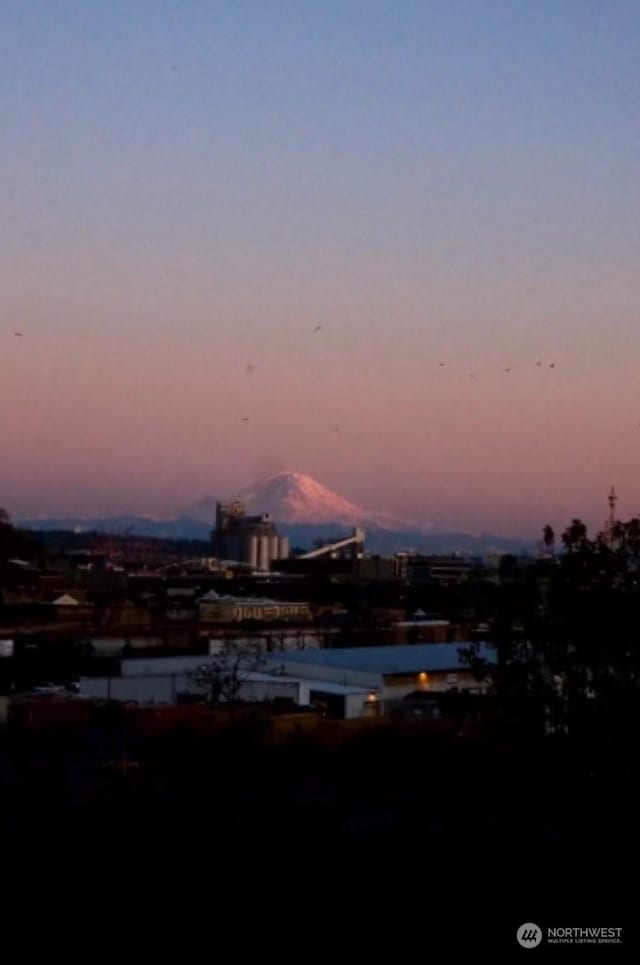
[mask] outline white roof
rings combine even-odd
[[[79,604],[78,600],[77,600],[68,594],[64,594],[57,598],[53,601],[53,605],[60,606],[78,606]]]
[[[301,605],[294,601],[284,601],[263,597],[235,597],[231,595],[221,595],[212,590],[198,599],[198,602],[217,602],[230,604],[247,605],[259,605],[282,606]]]
[[[272,683],[276,684],[303,685],[310,690],[338,695],[367,694],[371,692],[371,688],[352,684],[344,684],[319,678],[300,677],[290,673],[277,672],[278,661],[274,660],[271,664],[276,672],[262,671],[252,671],[241,674],[243,683]],[[201,656],[187,657],[136,659],[122,660],[122,677],[144,677],[171,676],[188,673],[204,665],[216,663],[211,657]]]
[[[414,626],[431,627],[448,627],[450,624],[448,620],[428,619],[415,619],[413,620],[395,622],[395,626],[402,627]]]
[[[309,690],[323,694],[332,694],[348,696],[354,694],[368,695],[372,692],[372,688],[353,685],[342,684],[337,682],[311,678],[305,678],[304,683],[308,686]],[[279,679],[288,679],[285,677]]]
[[[455,642],[447,643],[419,644],[289,651],[280,654],[270,653],[265,658],[270,665],[279,660],[288,667],[311,665],[312,673],[322,677],[322,667],[352,671],[362,671],[381,675],[408,674],[424,671],[429,672],[455,671],[468,667],[461,653],[470,649],[491,664],[497,663],[496,650],[486,643]]]

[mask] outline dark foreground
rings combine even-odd
[[[626,926],[627,949],[635,938],[629,912],[635,893],[640,809],[637,754],[623,742],[519,739],[510,741],[432,733],[418,727],[381,729],[324,747],[305,737],[269,745],[239,727],[211,739],[173,733],[127,747],[105,743],[105,733],[52,735],[4,733],[0,747],[0,842],[5,868],[31,883],[65,877],[90,888],[98,880],[130,908],[123,894],[132,887],[139,903],[157,891],[176,908],[183,898],[192,909],[205,896],[233,893],[250,915],[275,900],[282,914],[303,898],[307,909],[321,910],[327,928],[342,914],[353,924],[365,908],[384,915],[366,926],[391,930],[410,943],[426,929],[442,930],[444,920],[455,920],[454,944],[470,938],[462,923],[482,922],[479,950],[496,946],[520,952],[512,937],[521,922]]]

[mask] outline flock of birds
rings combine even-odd
[[[255,371],[255,366],[251,363],[245,364],[245,372],[250,375]],[[536,367],[542,367],[546,364],[551,369],[555,369],[555,363],[544,363],[541,361],[536,361]],[[316,334],[323,330],[323,325],[317,324],[313,330]],[[22,338],[24,333],[16,331],[12,334],[17,338]],[[341,431],[339,427],[334,426],[332,432],[339,435]],[[242,416],[241,422],[248,423],[250,420],[248,416]],[[438,366],[442,368],[446,367],[447,362],[440,361]],[[476,373],[469,373],[469,378],[476,379]],[[509,373],[512,371],[510,367],[504,368],[504,373]]]
[[[541,367],[546,364],[551,369],[555,369],[555,363],[544,363],[540,361],[536,361],[536,367]],[[509,373],[513,370],[509,367],[508,367],[503,370],[505,373]],[[476,373],[469,373],[469,378],[476,378]],[[440,367],[445,367],[446,363],[441,361],[439,364]]]
[[[541,361],[537,361],[535,366],[540,367],[546,366],[551,369],[555,369],[555,362],[545,363]],[[250,363],[245,364],[245,372],[248,374],[252,374],[255,370],[255,366]],[[319,324],[314,327],[313,332],[316,334],[323,330],[323,325]],[[334,426],[331,430],[336,434],[340,434],[340,428]],[[248,416],[242,416],[242,422],[246,423],[250,421]],[[447,362],[441,361],[439,363],[439,367],[443,368],[446,367]],[[476,373],[472,372],[469,374],[469,378],[476,379]],[[505,374],[507,373],[511,373],[512,369],[508,367],[503,370]]]

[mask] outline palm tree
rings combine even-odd
[[[578,552],[587,548],[589,542],[587,536],[587,526],[579,519],[575,517],[562,535],[562,541],[568,552],[573,553]]]

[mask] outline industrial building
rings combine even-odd
[[[289,696],[297,704],[320,704],[326,707],[330,716],[345,718],[391,715],[409,698],[415,701],[416,695],[436,700],[447,692],[486,693],[487,684],[475,678],[461,651],[472,648],[473,644],[445,643],[335,649],[291,650],[265,653],[260,670],[242,672],[241,699],[246,700],[272,700]],[[192,679],[193,672],[210,664],[219,666],[219,655],[205,656],[156,657],[120,660],[118,673],[110,677],[85,677],[80,682],[80,691],[84,696],[172,705],[186,695],[198,693],[199,689]],[[476,655],[492,666],[496,661],[496,651],[485,643],[476,648]]]
[[[266,671],[277,669],[280,674],[310,680],[311,694],[322,686],[319,682],[361,687],[375,694],[384,713],[390,713],[403,699],[416,692],[443,693],[449,691],[465,691],[478,694],[486,692],[487,682],[477,680],[464,656],[465,651],[473,650],[476,656],[490,665],[496,664],[496,650],[487,643],[476,644],[459,642],[344,648],[289,652],[277,655],[269,654],[265,657]]]
[[[172,705],[190,695],[198,694],[201,690],[192,678],[194,672],[215,661],[216,657],[177,657],[121,660],[119,674],[109,677],[83,677],[79,685],[81,695],[86,698],[98,698],[147,704]],[[286,698],[296,705],[308,706],[314,700],[333,707],[340,706],[335,716],[349,718],[377,716],[379,709],[378,696],[365,686],[351,683],[344,684],[330,680],[319,681],[284,673],[276,662],[271,671],[254,671],[242,673],[241,698],[246,701],[270,701]]]
[[[259,597],[236,597],[229,595],[219,595],[216,591],[212,590],[198,600],[198,615],[201,623],[234,623],[252,620],[262,622],[307,622],[313,618],[309,602],[289,601],[282,601]]]
[[[287,559],[289,555],[289,542],[287,538],[280,536],[274,523],[267,514],[248,516],[243,503],[237,500],[227,503],[217,503],[215,529],[212,534],[213,552],[216,557],[246,563],[256,570],[268,571],[273,561]]]

